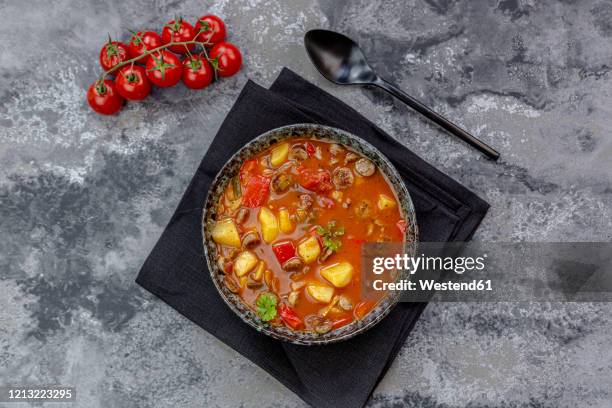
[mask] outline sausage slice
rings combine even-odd
[[[368,177],[374,174],[376,168],[375,167],[374,163],[368,159],[364,158],[360,158],[362,159],[357,160],[355,164],[355,171],[361,176]]]
[[[332,181],[336,189],[340,190],[345,189],[351,187],[354,181],[354,177],[352,171],[347,167],[339,167],[334,170],[332,177]]]

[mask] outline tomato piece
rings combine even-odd
[[[299,174],[298,181],[300,185],[306,189],[316,192],[324,192],[333,189],[333,186],[331,182],[331,176],[330,172],[326,170],[321,171],[319,170],[302,168],[298,170]]]
[[[233,75],[238,72],[242,64],[242,56],[238,48],[234,45],[228,42],[221,42],[213,46],[208,56],[215,62],[214,65],[218,72],[219,76],[224,77],[228,77]]]
[[[87,92],[87,100],[89,105],[95,112],[106,115],[110,115],[116,113],[122,108],[124,100],[119,93],[115,84],[112,80],[107,80],[101,81],[97,80],[89,88]]]
[[[258,163],[256,159],[249,159],[243,163],[239,172],[239,174],[240,180],[243,185],[246,184],[252,173],[254,173],[257,167]]]
[[[242,187],[242,195],[243,199],[242,204],[247,207],[254,208],[263,205],[267,201],[269,194],[271,178],[261,175],[251,175]]]
[[[103,46],[100,52],[99,58],[100,64],[105,71],[107,71],[122,62],[129,59],[129,49],[124,43],[116,41],[112,41],[109,36],[109,41]]]
[[[400,231],[402,235],[405,235],[407,227],[407,224],[405,220],[401,219],[396,224],[397,227]]]
[[[176,85],[181,79],[183,69],[181,60],[174,54],[163,49],[162,51],[151,54],[146,64],[147,75],[150,81],[157,86],[162,87],[168,87]]]
[[[177,18],[179,19],[169,21],[163,28],[161,37],[163,44],[167,44],[171,42],[185,42],[195,40],[197,32],[193,26],[181,17]],[[180,54],[184,54],[194,49],[195,44],[191,44],[187,45],[173,45],[167,48],[171,51]]]
[[[144,52],[160,47],[163,43],[160,35],[153,31],[136,32],[131,38],[128,45],[129,54],[131,58],[136,58],[141,56]],[[146,63],[146,59],[150,57],[146,57],[145,61],[139,60],[138,62]]]
[[[200,17],[195,25],[196,32],[199,33],[197,39],[201,42],[205,42],[211,44],[208,46],[213,46],[213,45],[224,41],[226,36],[226,26],[222,19],[215,15],[209,14]]]
[[[338,328],[346,325],[352,322],[354,318],[350,317],[343,317],[337,319],[332,322],[332,330],[334,330]]]
[[[283,322],[292,328],[297,329],[302,326],[303,322],[297,315],[294,310],[285,304],[281,304],[278,308],[279,314]]]
[[[143,99],[148,96],[151,90],[151,85],[149,80],[147,77],[145,69],[137,65],[129,65],[121,68],[115,80],[119,94],[127,100],[138,101]]]
[[[281,266],[288,260],[294,258],[296,255],[296,249],[292,241],[287,241],[272,245],[272,249],[278,261]]]
[[[184,85],[191,89],[201,89],[209,85],[212,81],[214,77],[213,68],[207,60],[199,57],[200,56],[194,56],[190,58],[186,58],[183,62],[183,74],[182,78]]]
[[[306,150],[308,154],[310,157],[315,153],[316,149],[312,143],[308,142],[306,142],[305,145]]]

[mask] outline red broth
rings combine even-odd
[[[284,324],[293,329],[325,333],[362,318],[376,305],[373,301],[364,302],[361,296],[361,245],[366,242],[402,242],[404,238],[401,228],[402,217],[396,195],[391,185],[372,162],[344,146],[330,142],[306,138],[296,138],[279,142],[244,163],[239,174],[228,185],[217,209],[218,216],[212,232],[219,254],[218,264],[226,274],[225,281],[229,288],[240,296],[263,320],[275,325]]]

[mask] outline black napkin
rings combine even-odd
[[[264,369],[307,402],[317,407],[359,407],[363,406],[397,354],[426,304],[400,304],[374,328],[347,341],[324,346],[298,346],[274,340],[257,332],[240,320],[223,302],[210,279],[203,254],[201,227],[202,207],[212,180],[231,155],[251,139],[268,130],[284,125],[307,122],[324,124],[344,129],[361,137],[377,147],[392,161],[404,179],[415,205],[421,241],[463,241],[469,239],[488,210],[489,205],[467,189],[426,163],[347,105],[287,69],[283,70],[269,90],[249,81],[244,88],[213,141],[164,232],[140,271],[136,282],[163,300],[179,312]]]

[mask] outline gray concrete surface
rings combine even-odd
[[[136,273],[164,227],[205,150],[247,78],[267,86],[285,65],[351,104],[414,151],[488,200],[493,207],[474,239],[502,241],[609,241],[612,237],[612,76],[612,4],[608,1],[463,0],[250,1],[25,1],[0,0],[0,37],[0,384],[64,384],[78,387],[79,407],[302,407],[304,403],[262,371],[132,283]],[[370,402],[371,407],[612,407],[612,307],[608,304],[431,304]],[[129,105],[118,117],[94,115],[85,104],[85,89],[99,72],[97,53],[108,32],[124,39],[129,28],[158,28],[176,13],[192,19],[208,10],[226,18],[232,39],[245,53],[245,68],[236,76],[197,93],[182,88],[157,91],[143,103]],[[359,39],[379,72],[500,149],[503,159],[494,165],[460,142],[429,125],[405,107],[381,93],[355,88],[337,88],[323,81],[309,63],[302,46],[303,32],[313,27],[331,27]]]

